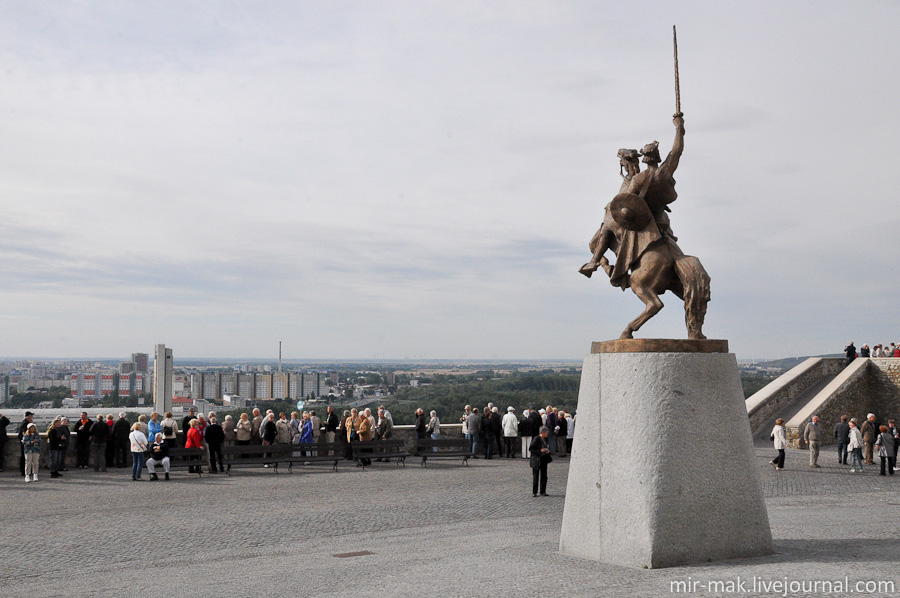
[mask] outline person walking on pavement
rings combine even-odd
[[[863,472],[862,456],[863,440],[860,431],[857,427],[857,422],[856,418],[852,418],[849,423],[850,428],[849,441],[849,448],[851,460],[851,473]]]
[[[777,456],[770,462],[776,470],[783,470],[784,468],[785,459],[786,439],[784,427],[784,420],[781,418],[777,418],[771,434],[771,438],[775,448],[778,452]]]
[[[891,419],[888,423],[888,432],[894,439],[893,457],[894,459],[894,471],[898,471],[898,468],[896,466],[896,462],[898,453],[898,449],[900,449],[900,428],[897,427],[895,420]]]
[[[807,424],[804,434],[804,439],[809,449],[809,466],[815,468],[819,468],[817,461],[823,436],[818,416],[813,416],[811,422]]]
[[[874,464],[873,455],[873,450],[876,437],[878,433],[879,429],[876,423],[876,419],[874,413],[869,413],[866,420],[859,429],[865,444],[865,464]]]
[[[834,433],[834,437],[837,443],[838,457],[839,464],[847,464],[848,451],[849,445],[850,427],[847,422],[849,416],[845,415],[841,415],[841,421],[835,426]]]
[[[888,425],[881,425],[879,434],[876,440],[875,448],[878,452],[881,462],[880,475],[885,476],[887,471],[893,477],[896,463],[895,457],[893,456],[894,452],[895,439],[889,432]]]
[[[529,448],[531,453],[530,464],[533,474],[533,496],[538,496],[539,491],[541,496],[547,496],[547,491],[548,475],[547,466],[552,460],[550,453],[550,446],[549,442],[550,432],[549,428],[545,426],[541,426],[539,430],[539,435],[533,439]]]

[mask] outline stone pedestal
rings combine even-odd
[[[584,361],[560,542],[562,554],[626,566],[657,568],[692,564],[730,558],[763,556],[774,552],[763,493],[754,459],[752,438],[735,357],[727,351],[727,341],[680,341],[670,346],[665,340],[596,342]]]

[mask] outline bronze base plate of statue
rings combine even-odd
[[[707,339],[703,340],[695,339],[619,339],[607,341],[592,342],[590,354],[623,353],[729,353],[728,341]]]

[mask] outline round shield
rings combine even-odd
[[[628,193],[621,193],[614,197],[610,205],[611,214],[614,220],[625,229],[635,231],[643,230],[652,220],[652,215],[645,201],[636,194]]]

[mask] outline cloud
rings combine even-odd
[[[0,114],[0,282],[0,355],[125,355],[164,340],[182,354],[220,356],[262,355],[280,338],[300,357],[432,356],[578,358],[590,341],[616,337],[642,307],[635,297],[577,273],[606,204],[620,187],[616,150],[658,139],[666,150],[672,141],[673,83],[670,24],[678,22],[682,96],[688,130],[671,220],[685,250],[700,258],[713,277],[710,336],[728,336],[742,357],[827,352],[853,336],[886,336],[897,286],[891,261],[898,177],[891,152],[881,151],[900,131],[890,103],[898,91],[896,54],[890,46],[898,8],[883,3],[854,8],[831,2],[812,19],[795,5],[745,6],[705,2],[687,9],[658,3],[636,24],[633,11],[610,5],[538,2],[369,5],[365,3],[208,5],[182,1],[159,5],[16,5],[0,25]],[[641,331],[647,336],[684,336],[681,305],[667,296],[666,309]],[[773,22],[791,22],[790,30],[771,27]]]

